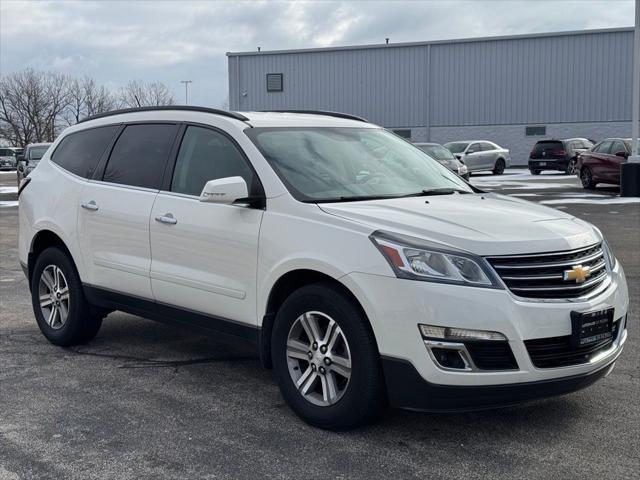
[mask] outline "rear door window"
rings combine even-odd
[[[482,145],[482,150],[485,151],[491,151],[495,150],[495,148],[492,144],[485,142],[483,142]]]
[[[131,186],[155,189],[160,189],[164,171],[178,127],[174,124],[135,124],[127,126],[119,137],[112,151],[105,169],[103,181]]]
[[[70,134],[66,136],[55,150],[52,156],[52,161],[64,169],[81,177],[88,178],[91,176],[105,150],[120,127],[116,125],[86,130]]]

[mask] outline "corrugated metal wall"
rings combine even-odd
[[[229,54],[230,109],[243,111],[284,108],[336,110],[356,114],[388,127],[448,126],[610,121],[626,121],[631,119],[631,96],[633,31],[620,30],[549,36],[445,42],[397,47],[392,45],[374,48],[308,51],[272,54],[265,52],[253,55]],[[266,73],[284,73],[284,92],[266,92]]]

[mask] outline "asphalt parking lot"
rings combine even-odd
[[[508,170],[504,176],[474,175],[471,182],[487,190],[510,194],[563,210],[595,224],[603,231],[626,271],[631,297],[630,331],[625,351],[611,374],[596,385],[572,395],[495,411],[439,415],[391,410],[379,423],[363,429],[339,434],[317,430],[299,421],[283,402],[270,371],[262,370],[254,352],[244,346],[192,334],[123,313],[110,314],[95,341],[81,347],[64,349],[49,344],[39,332],[31,311],[29,291],[17,259],[17,205],[14,172],[0,174],[0,479],[52,478],[93,479],[133,478],[142,479],[207,478],[541,478],[636,478],[640,467],[640,364],[638,325],[640,306],[640,202],[619,198],[615,187],[602,187],[594,192],[584,192],[575,177],[551,174],[534,177],[524,170]]]

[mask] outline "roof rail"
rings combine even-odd
[[[353,115],[345,113],[329,111],[317,110],[311,110],[279,109],[273,109],[268,110],[263,110],[263,112],[285,113],[311,114],[329,116],[359,121],[368,123],[367,119]]]
[[[214,114],[231,118],[242,121],[246,121],[250,119],[239,113],[205,107],[170,105],[168,106],[154,106],[130,108],[115,110],[90,116],[78,122],[81,123],[101,118],[122,114],[129,113],[155,111],[171,110],[172,111],[190,111]]]

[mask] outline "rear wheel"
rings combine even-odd
[[[493,173],[495,175],[502,175],[504,172],[506,164],[505,163],[504,159],[500,158],[496,161],[496,162],[494,166]]]
[[[283,397],[295,413],[308,423],[317,427],[335,430],[349,429],[369,422],[380,413],[384,404],[384,395],[382,375],[376,343],[368,322],[354,301],[332,285],[321,283],[303,287],[291,294],[285,301],[277,313],[272,337],[272,357],[275,374]]]
[[[70,346],[86,342],[94,338],[101,327],[102,317],[99,313],[92,310],[85,298],[79,276],[72,261],[66,252],[57,247],[50,247],[42,252],[37,258],[34,267],[31,283],[32,304],[37,323],[42,333],[51,343],[62,346]]]
[[[541,170],[530,170],[531,174],[534,175],[539,175],[541,172]]]
[[[565,169],[565,174],[572,175],[576,173],[577,158],[573,158],[569,160]]]
[[[583,188],[588,189],[594,189],[597,183],[594,181],[592,173],[589,167],[583,167],[580,173],[580,178]]]

